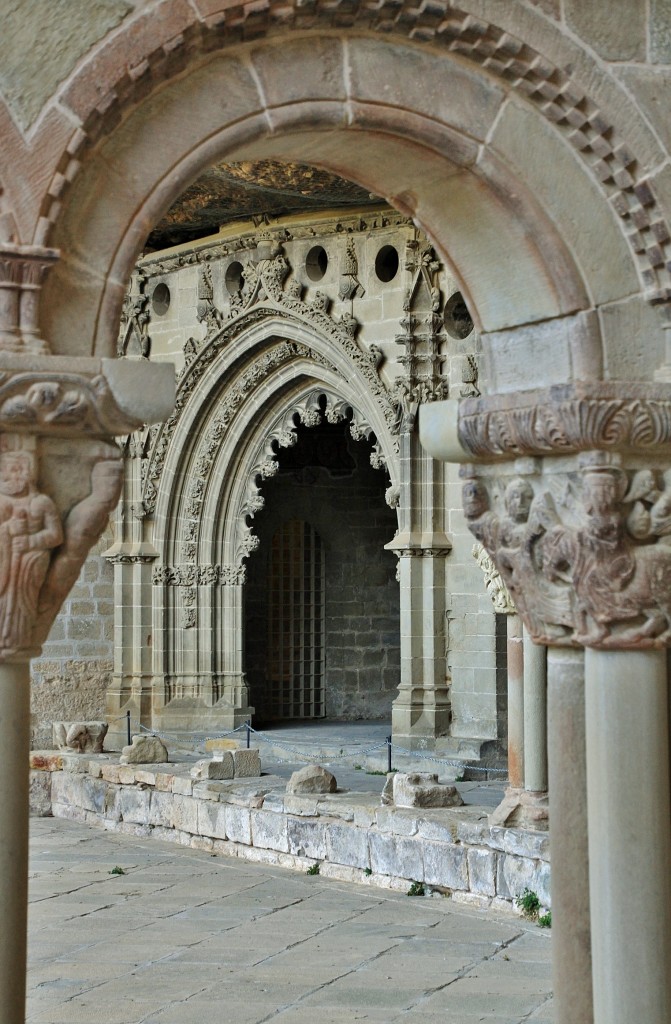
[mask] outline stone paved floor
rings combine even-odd
[[[413,1024],[511,1024],[552,1022],[549,934],[515,917],[477,911],[438,897],[420,898],[313,877],[153,841],[109,834],[91,827],[59,819],[34,819],[31,824],[31,870],[28,1021],[43,1024],[213,1024],[224,1021],[234,1024],[338,1024],[355,1021]]]

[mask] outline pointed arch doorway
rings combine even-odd
[[[389,719],[400,676],[399,593],[393,554],[383,549],[397,526],[396,514],[384,501],[389,482],[386,473],[371,466],[371,443],[351,438],[348,423],[331,424],[321,421],[316,427],[297,426],[295,446],[278,452],[278,475],[263,483],[264,509],[254,517],[254,529],[261,541],[258,550],[249,558],[245,602],[245,667],[256,724],[295,719]]]

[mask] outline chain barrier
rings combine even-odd
[[[446,759],[438,758],[428,754],[424,754],[394,745],[394,752],[407,754],[419,760],[427,760],[439,764],[447,765],[451,767],[459,768],[464,771],[471,771],[484,773],[508,775],[508,769],[501,769],[471,765],[465,762],[455,761]]]
[[[322,752],[316,755],[311,755],[269,735],[255,729],[248,723],[244,723],[234,729],[209,736],[205,740],[233,737],[245,729],[248,748],[251,734],[255,735],[260,741],[293,754],[300,760],[310,763],[330,762],[355,757],[363,757],[386,748],[389,752],[389,761],[388,766],[390,771],[392,748],[394,754],[405,754],[416,760],[425,760],[436,764],[458,769],[463,772],[472,772],[493,775],[508,775],[508,769],[485,767],[439,757],[401,747],[392,743],[390,736],[381,742],[360,750],[341,751],[337,754]],[[139,724],[140,732],[157,736],[161,739],[183,743],[185,737],[172,733],[162,733]],[[277,757],[279,764],[289,764],[293,762]]]

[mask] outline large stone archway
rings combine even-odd
[[[148,230],[184,185],[214,158],[270,156],[315,162],[362,183],[414,218],[452,265],[483,335],[484,386],[490,394],[536,389],[538,404],[556,409],[559,385],[606,380],[622,383],[611,391],[579,390],[577,400],[596,413],[613,401],[630,409],[642,396],[627,383],[670,379],[661,312],[669,300],[668,129],[650,99],[651,82],[670,57],[660,5],[635,5],[630,17],[612,17],[610,4],[587,5],[466,0],[458,7],[350,5],[345,13],[331,4],[227,7],[216,0],[166,1],[147,8],[80,11],[88,32],[71,33],[69,24],[47,26],[56,56],[11,78],[0,119],[5,145],[0,156],[3,290],[2,366],[20,389],[67,372],[83,400],[101,406],[99,358],[112,355],[125,284]],[[613,899],[597,886],[593,906],[597,1024],[643,1019],[659,1024],[668,1019],[669,916],[650,940],[608,945],[624,923],[636,918],[645,930],[668,902],[669,816],[665,674],[656,653],[636,653],[635,676],[645,679],[649,727],[665,723],[649,753],[640,734],[635,747],[657,782],[648,815],[668,823],[655,835],[654,855],[640,854],[641,873],[656,862],[645,892],[629,903],[622,862],[616,861]],[[93,433],[96,445],[140,419],[165,416],[163,403],[147,409],[130,398],[138,381],[118,368],[101,367],[115,399],[105,416],[57,426],[43,402],[14,402],[2,425],[7,434],[39,438],[30,473],[63,521],[88,495],[53,484],[46,467],[60,455],[75,462]],[[493,462],[563,458],[562,432],[501,440],[501,407],[477,409],[492,426],[476,457]],[[623,447],[643,460],[651,446],[668,455],[665,431],[594,431],[580,419],[573,451]],[[16,694],[25,686],[25,660],[34,648],[31,635],[3,652],[3,708],[14,708],[3,740],[21,764]],[[86,521],[65,579],[100,529],[112,490],[92,485]],[[562,984],[562,1021],[589,1020],[584,984]],[[13,933],[2,983],[14,1021],[22,1015]],[[26,791],[14,781],[3,801],[2,834],[14,832]],[[28,53],[39,33],[26,12],[27,30],[8,34],[13,54]],[[25,887],[13,885],[7,915],[12,931],[20,931]],[[19,846],[8,844],[3,873],[25,860],[25,829],[19,828]],[[595,744],[590,759],[592,806],[604,795]],[[63,596],[58,587],[44,597],[44,628]],[[627,654],[609,652],[623,693]],[[655,422],[669,418],[663,387],[655,398]],[[599,684],[608,676],[597,653],[590,661]],[[43,273],[58,256],[39,299],[39,333],[35,316]],[[89,466],[110,454],[86,447]],[[557,923],[570,940],[569,919],[556,909]],[[618,724],[627,710],[621,699],[610,711]],[[612,778],[626,789],[627,775],[614,764]],[[87,363],[56,363],[54,356],[85,357]],[[590,852],[601,854],[596,817]],[[622,829],[616,829],[611,849],[622,853]],[[599,717],[595,693],[589,711]]]

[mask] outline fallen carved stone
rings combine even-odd
[[[77,722],[53,722],[53,735],[54,745],[60,750],[74,751],[80,753],[102,753],[104,739],[108,730],[108,723],[100,721],[94,721],[86,722],[81,721]]]
[[[220,757],[210,760],[206,759],[200,760],[193,765],[190,771],[191,777],[198,780],[229,780],[234,778],[234,768],[233,757],[230,751],[224,751]]]
[[[119,763],[126,764],[167,763],[169,759],[167,748],[157,736],[134,735],[131,745],[123,747]]]
[[[251,778],[261,776],[261,767],[260,754],[258,748],[244,748],[233,751],[234,773],[234,778]]]
[[[329,793],[337,792],[337,784],[335,776],[320,765],[306,765],[305,767],[293,773],[287,785],[287,793],[298,795],[302,794]]]
[[[403,808],[430,808],[462,806],[464,802],[455,786],[439,783],[437,774],[431,773],[404,773],[398,772],[389,774],[382,795],[382,802]]]

